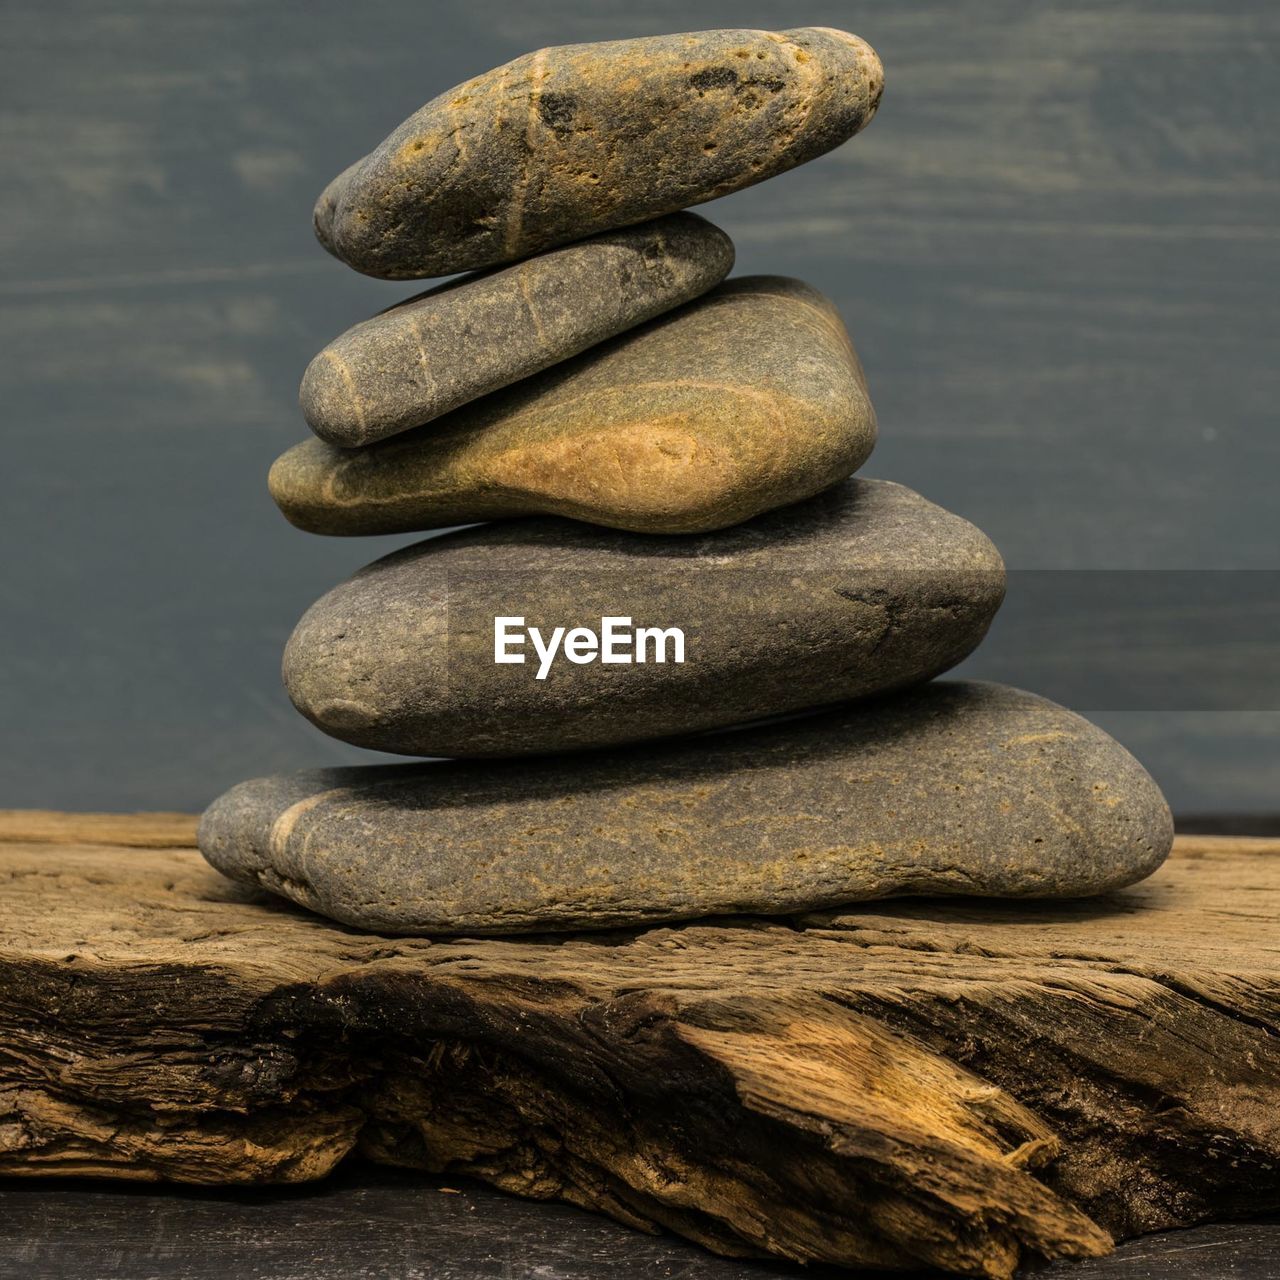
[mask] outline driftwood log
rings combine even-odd
[[[1002,1278],[1024,1259],[1102,1254],[1116,1237],[1280,1207],[1280,841],[1185,836],[1155,878],[1105,900],[1052,904],[904,901],[786,920],[722,920],[615,934],[506,941],[394,939],[359,934],[224,882],[191,848],[195,823],[178,815],[0,814],[0,1174],[85,1175],[221,1184],[318,1179],[353,1149],[390,1164],[473,1175],[520,1195],[574,1201],[645,1229],[664,1227],[722,1252],[879,1267],[931,1266]]]

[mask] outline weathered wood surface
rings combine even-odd
[[[906,902],[782,921],[723,921],[583,938],[434,942],[361,936],[225,883],[189,849],[128,849],[130,823],[118,819],[108,843],[39,843],[24,836],[0,845],[0,1173],[89,1174],[221,1184],[318,1178],[353,1148],[381,1162],[477,1176],[523,1195],[585,1204],[642,1227],[664,1226],[720,1251],[877,1266],[934,1265],[976,1275],[1006,1276],[1021,1258],[1098,1255],[1117,1237],[1280,1205],[1280,841],[1186,837],[1157,877],[1104,901],[1060,904]],[[134,844],[157,828],[138,817]],[[25,833],[16,815],[0,831]]]
[[[197,816],[175,813],[74,813],[43,810],[0,810],[0,842],[113,845],[143,848],[194,847],[198,820]]]

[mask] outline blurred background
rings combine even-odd
[[[704,208],[738,243],[738,271],[796,274],[828,292],[839,305],[867,367],[882,438],[864,473],[905,483],[984,528],[1014,571],[1008,610],[968,672],[1035,686],[1088,712],[1145,761],[1180,814],[1280,811],[1280,699],[1275,696],[1278,537],[1280,176],[1274,130],[1280,98],[1280,7],[1268,0],[863,0],[859,3],[695,0],[360,0],[7,0],[0,76],[0,413],[3,424],[0,806],[198,809],[232,782],[261,772],[378,758],[327,739],[293,712],[278,681],[280,650],[302,610],[356,567],[411,539],[331,540],[294,532],[275,511],[264,486],[270,460],[304,434],[296,387],[310,356],[348,325],[416,290],[360,277],[326,256],[311,237],[311,205],[324,184],[431,96],[536,46],[724,26],[832,25],[858,32],[881,52],[888,82],[880,114],[865,134],[822,160]],[[1122,663],[1102,684],[1072,675],[1109,657]],[[1128,689],[1155,665],[1160,688],[1132,698]]]

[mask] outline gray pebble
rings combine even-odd
[[[379,560],[324,596],[302,618],[285,648],[285,686],[298,709],[324,731],[357,745],[389,752],[430,756],[499,756],[599,746],[727,725],[898,688],[932,677],[958,663],[978,645],[1003,597],[1004,571],[998,551],[979,530],[899,484],[854,479],[809,500],[714,534],[678,538],[621,534],[554,517],[513,521],[446,534]],[[548,639],[557,627],[602,630],[604,617],[630,617],[633,627],[683,631],[685,661],[678,664],[674,637],[644,646],[645,663],[572,662],[561,652],[545,673],[531,636],[522,642],[523,664],[495,662],[495,618],[518,617]]]
[[[428,422],[464,404],[538,372],[707,292],[727,275],[735,258],[731,240],[716,227],[693,213],[679,213],[639,226],[607,233],[527,259],[518,265],[452,282],[407,301],[353,327],[323,349],[308,366],[299,397],[308,424],[320,438],[342,447],[361,446]]]

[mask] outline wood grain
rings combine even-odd
[[[1117,1237],[1280,1206],[1280,942],[1280,840],[1184,837],[1167,867],[1146,883],[1101,901],[1033,904],[907,901],[784,921],[726,920],[597,936],[498,941],[388,939],[352,932],[224,882],[188,848],[136,850],[94,841],[83,828],[76,843],[0,843],[0,1173],[88,1174],[215,1184],[311,1180],[354,1150],[385,1163],[477,1177],[522,1195],[587,1205],[643,1228],[665,1227],[721,1252],[875,1266],[934,1265],[970,1275],[1007,1276],[1022,1258],[1098,1255]]]
[[[198,816],[178,813],[72,813],[44,810],[0,810],[0,843],[14,842],[68,844],[86,843],[145,848],[194,847]]]

